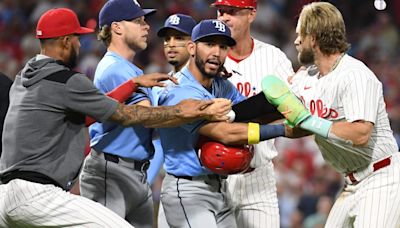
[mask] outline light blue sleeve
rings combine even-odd
[[[203,91],[202,91],[196,87],[189,86],[185,86],[183,87],[176,87],[165,95],[162,100],[160,98],[160,105],[169,106],[175,105],[181,101],[185,99],[190,99],[203,100],[210,99],[210,98],[205,96]],[[198,120],[200,121],[196,121],[179,126],[184,129],[190,133],[193,133],[198,130],[199,126],[200,127],[207,122],[203,120]]]
[[[140,70],[134,71],[131,69],[128,70],[118,64],[111,64],[98,78],[96,75],[94,82],[97,87],[104,93],[110,92],[115,88],[134,77],[142,75],[144,73]],[[148,88],[143,88],[141,87],[124,103],[129,104],[134,104],[146,99],[149,99],[149,95],[150,91]]]

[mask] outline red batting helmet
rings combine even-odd
[[[215,6],[230,6],[240,8],[252,8],[256,9],[257,7],[257,0],[217,0],[212,4],[210,5]]]
[[[253,157],[253,147],[251,146],[245,145],[241,147],[229,147],[220,143],[216,142],[207,142],[202,145],[200,152],[200,160],[203,166],[204,166],[213,172],[222,175],[226,175],[240,173],[247,171],[250,165],[250,163]]]

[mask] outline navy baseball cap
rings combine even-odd
[[[206,37],[215,36],[221,36],[225,38],[227,42],[228,46],[232,46],[236,45],[236,41],[231,37],[231,32],[228,26],[223,22],[219,20],[213,19],[207,19],[209,20],[204,20],[199,23],[193,28],[192,35],[192,41],[195,42]]]
[[[156,9],[142,9],[139,3],[135,0],[108,0],[104,5],[100,11],[99,16],[99,24],[100,28],[106,25],[110,25],[114,22],[117,22],[125,20],[131,20],[140,17],[148,15],[156,12]]]
[[[174,14],[170,16],[165,20],[164,27],[162,27],[157,33],[158,37],[165,37],[166,31],[169,29],[173,29],[183,33],[189,36],[191,35],[193,27],[196,25],[196,22],[191,16],[183,14]]]

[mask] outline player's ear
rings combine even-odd
[[[251,9],[251,10],[248,17],[249,18],[249,22],[252,23],[256,18],[257,10],[255,9]]]
[[[196,49],[196,45],[193,41],[189,41],[187,45],[187,47],[188,53],[191,54],[189,55],[193,57],[195,55]]]
[[[68,35],[60,37],[59,37],[58,41],[61,45],[62,47],[67,49],[70,44],[72,41],[70,36]]]
[[[111,30],[112,32],[117,34],[119,35],[123,34],[122,33],[121,29],[122,30],[120,23],[121,22],[112,22],[111,26]]]

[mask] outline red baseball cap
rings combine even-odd
[[[256,9],[257,7],[257,0],[216,0],[215,2],[210,5],[217,7],[218,6],[230,6],[240,8],[251,8]]]
[[[71,34],[82,34],[91,33],[95,30],[85,27],[81,27],[76,13],[69,9],[65,8],[55,8],[57,9],[52,9],[45,12],[40,18],[37,25],[36,32],[36,38],[50,38],[59,37]]]

